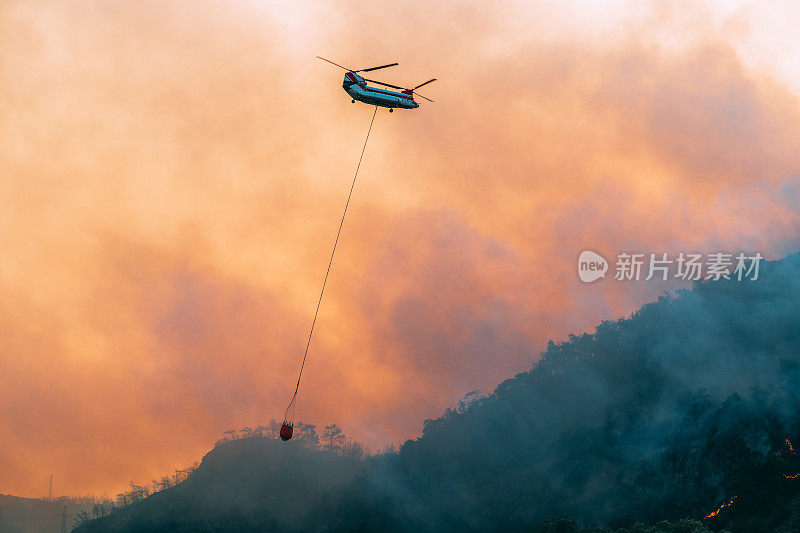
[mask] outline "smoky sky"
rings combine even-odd
[[[5,2],[0,9],[0,232],[4,256],[0,264],[0,380],[0,491],[29,496],[42,495],[53,472],[58,492],[116,491],[132,480],[145,480],[197,460],[223,431],[280,417],[294,382],[333,238],[372,109],[352,104],[340,88],[341,71],[313,58],[318,54],[354,68],[399,61],[375,78],[407,86],[438,77],[423,93],[436,101],[412,112],[378,113],[318,320],[297,410],[299,420],[321,424],[337,422],[352,436],[374,447],[416,436],[420,426],[471,389],[486,390],[530,365],[547,343],[590,328],[600,320],[624,315],[674,285],[605,283],[582,286],[574,270],[580,250],[653,252],[758,250],[771,258],[791,251],[798,240],[797,191],[800,109],[790,86],[740,56],[735,32],[717,30],[709,10],[698,3],[650,4],[645,17],[612,26],[599,36],[588,30],[592,20],[546,4],[400,3],[389,18],[379,4],[347,1],[338,5],[199,2],[113,2]]]

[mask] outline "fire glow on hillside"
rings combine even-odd
[[[703,518],[706,519],[711,518],[718,515],[722,510],[726,508],[731,506],[737,498],[737,496],[733,496],[730,500],[721,504],[718,508],[707,515]]]

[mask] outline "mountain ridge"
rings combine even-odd
[[[800,254],[763,264],[759,281],[704,281],[645,305],[629,317],[600,323],[592,334],[572,335],[564,343],[551,343],[531,370],[504,381],[487,397],[469,397],[438,419],[425,421],[422,437],[406,442],[397,453],[382,454],[361,463],[303,447],[303,442],[223,445],[206,456],[197,472],[183,484],[85,526],[79,531],[258,531],[266,527],[280,531],[454,531],[531,530],[553,516],[565,516],[592,527],[629,528],[636,522],[699,520],[714,531],[725,527],[735,533],[800,529],[800,480],[785,477],[800,470],[800,458],[789,443],[800,437]],[[177,521],[174,509],[157,504],[180,492],[206,507],[180,504],[186,511]],[[248,470],[252,473],[236,483],[231,474]],[[226,495],[214,490],[216,479],[230,492]],[[217,494],[227,507],[202,495]],[[707,516],[734,497],[734,503]],[[229,452],[239,461],[222,459]],[[194,496],[184,485],[198,490]]]

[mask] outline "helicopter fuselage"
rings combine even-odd
[[[372,105],[389,108],[414,109],[419,107],[419,104],[415,101],[412,93],[408,92],[400,92],[374,87],[368,86],[366,80],[354,72],[347,72],[344,77],[342,88],[355,100]]]

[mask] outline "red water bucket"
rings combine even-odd
[[[293,426],[285,422],[281,427],[279,434],[280,438],[284,441],[290,440],[293,434]]]

